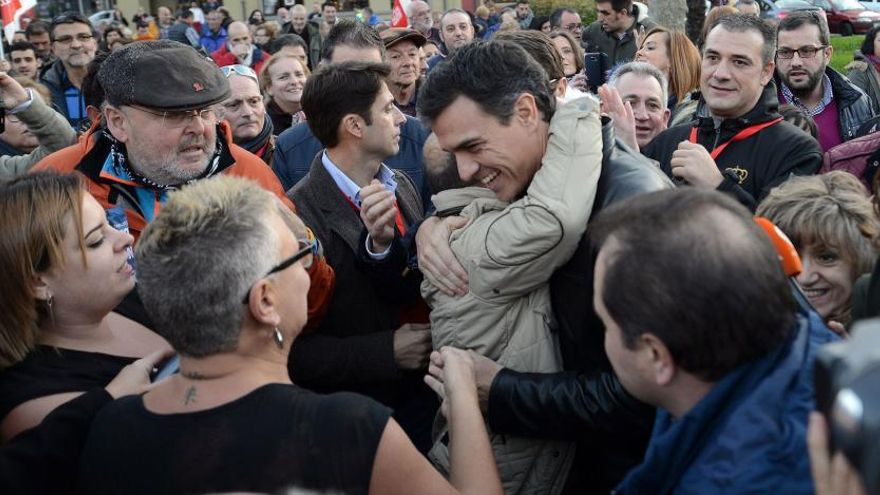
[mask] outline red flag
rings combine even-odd
[[[15,32],[20,29],[20,19],[24,13],[36,6],[36,0],[0,0],[0,13],[2,16],[3,30],[6,36],[7,40],[11,41]]]
[[[391,27],[399,27],[404,28],[408,26],[408,19],[405,12],[405,7],[409,4],[409,0],[394,0],[391,18]]]

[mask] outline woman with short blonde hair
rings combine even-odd
[[[803,271],[797,279],[811,303],[826,321],[834,321],[845,324],[850,320],[853,284],[860,275],[871,271],[878,252],[877,243],[880,236],[880,224],[864,187],[857,178],[844,171],[834,171],[814,176],[793,177],[771,191],[758,207],[757,215],[767,217],[791,239],[802,259]]]

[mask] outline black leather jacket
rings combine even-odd
[[[654,409],[629,395],[614,375],[604,351],[604,328],[592,309],[593,273],[596,251],[590,242],[588,230],[570,261],[556,272],[551,280],[552,303],[559,325],[559,335],[565,371],[552,374],[522,373],[504,369],[496,377],[491,386],[487,416],[492,431],[534,437],[578,440],[578,450],[566,487],[566,493],[607,493],[616,486],[628,470],[641,461],[653,423]],[[599,181],[594,213],[611,204],[639,194],[674,187],[659,167],[615,138],[611,121],[606,119],[603,123],[603,167]]]

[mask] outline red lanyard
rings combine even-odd
[[[730,143],[744,140],[752,136],[765,128],[769,127],[783,120],[782,116],[770,121],[748,127],[740,131],[729,140],[723,143],[710,152],[710,156],[715,160]],[[698,127],[693,127],[690,132],[689,141],[696,144],[696,142]]]

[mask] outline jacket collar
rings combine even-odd
[[[775,82],[771,81],[764,87],[763,91],[756,104],[751,110],[742,116],[736,118],[726,119],[721,123],[721,129],[722,135],[731,132],[734,133],[743,128],[753,125],[769,121],[779,117],[778,108],[779,104]],[[695,115],[697,125],[701,131],[714,131],[715,127],[715,123],[714,118],[710,116],[704,99],[701,94],[700,107]]]
[[[96,183],[105,183],[114,182],[101,174],[112,144],[112,135],[97,121],[92,126],[84,137],[83,146],[90,147],[76,168],[80,172]],[[231,154],[232,139],[231,130],[226,122],[220,122],[217,129],[218,139],[223,139],[225,145],[221,151],[221,155],[214,175],[218,174],[233,165],[235,161]]]
[[[831,87],[834,97],[838,102],[839,108],[848,107],[861,98],[862,94],[849,80],[847,77],[828,66],[825,70],[825,74],[831,82]],[[777,85],[782,81],[777,71],[774,75],[774,81]]]
[[[793,382],[799,380],[807,364],[813,332],[824,325],[816,313],[798,313],[796,326],[790,337],[781,345],[763,357],[735,368],[715,383],[711,391],[681,418],[673,419],[666,410],[658,409],[653,432],[642,464],[629,473],[615,492],[620,494],[639,493],[674,493],[683,476],[698,463],[713,462],[709,459],[697,460],[704,450],[721,441],[720,435],[726,432],[724,439],[726,449],[738,457],[755,456],[755,438],[766,432],[754,431],[755,426],[738,417],[747,413],[755,413],[778,420],[774,415],[795,394]],[[732,434],[737,427],[741,428],[742,439]],[[735,459],[715,460],[714,462],[732,463]],[[700,466],[702,473],[711,473],[705,466]],[[782,401],[775,405],[773,401]]]

